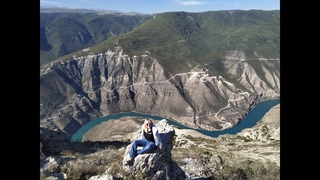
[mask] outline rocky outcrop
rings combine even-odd
[[[254,106],[264,99],[274,99],[280,97],[280,77],[279,60],[255,60],[260,66],[259,70],[244,59],[245,57],[241,51],[236,51],[226,54],[226,60],[222,62],[231,77],[215,76],[210,76],[208,72],[199,66],[194,67],[192,71],[173,75],[168,72],[147,52],[139,57],[135,56],[131,57],[123,53],[120,47],[113,51],[109,50],[104,54],[100,54],[63,61],[52,62],[50,66],[40,76],[40,126],[49,129],[59,129],[70,137],[82,126],[93,119],[115,113],[135,111],[142,113],[152,114],[173,119],[186,126],[211,130],[221,130],[232,127],[245,117]],[[231,82],[226,79],[238,78],[238,82]]]
[[[54,143],[48,147],[48,143],[44,143],[45,149],[51,149],[45,153],[46,157],[40,156],[40,174],[47,177],[51,176],[60,179],[72,179],[81,175],[90,177],[90,180],[125,179],[189,179],[243,179],[244,175],[248,179],[280,179],[280,105],[275,105],[253,128],[247,128],[234,135],[227,134],[214,138],[205,135],[191,129],[180,129],[168,125],[165,120],[153,121],[160,129],[162,138],[166,148],[153,153],[138,155],[132,166],[128,166],[123,163],[128,157],[128,153],[132,141],[140,137],[140,130],[142,121],[133,117],[126,117],[125,119],[115,120],[111,124],[118,124],[111,127],[112,128],[127,125],[128,129],[136,129],[133,131],[125,131],[119,130],[119,134],[114,134],[109,131],[100,132],[102,136],[107,137],[103,140],[92,133],[87,139],[91,142],[72,143],[68,141],[61,142],[61,141],[50,140],[49,143]],[[125,141],[117,148],[107,148],[111,146],[117,147],[119,136],[126,137],[131,137],[130,142]],[[108,123],[101,123],[99,129],[108,129],[111,125]],[[95,172],[94,175],[84,173]]]
[[[173,142],[175,134],[174,128],[168,124],[168,122],[164,119],[163,119],[155,123],[158,128],[160,136],[162,140],[163,145],[163,149],[158,149],[151,153],[147,153],[138,155],[134,160],[132,164],[126,164],[129,157],[129,151],[131,147],[131,144],[128,145],[125,150],[122,161],[122,169],[124,170],[120,176],[122,176],[126,174],[130,176],[129,178],[140,179],[151,179],[155,180],[172,179],[179,179],[183,180],[186,179],[185,173],[182,170],[172,159],[172,154]],[[93,176],[89,180],[100,180],[111,179],[115,178],[107,171],[101,175]],[[141,128],[133,134],[132,140],[140,138]]]
[[[185,179],[184,173],[172,160],[171,155],[171,151],[173,147],[174,129],[169,125],[165,119],[163,119],[156,124],[158,128],[160,136],[162,140],[163,144],[163,149],[158,149],[153,153],[149,153],[138,155],[134,160],[133,164],[126,164],[126,162],[129,157],[129,151],[131,147],[131,144],[127,146],[124,157],[123,162],[123,169],[128,172],[134,176],[138,174],[142,174],[147,177],[152,177],[152,179]],[[140,135],[140,131],[136,133]]]

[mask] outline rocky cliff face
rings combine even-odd
[[[241,51],[226,52],[224,66],[229,74],[229,79],[236,79],[235,83],[228,81],[222,75],[210,76],[206,69],[194,67],[192,71],[178,74],[170,74],[147,52],[143,55],[130,57],[122,52],[121,47],[113,51],[109,50],[105,53],[63,61],[52,62],[49,67],[41,72],[40,81],[40,127],[63,132],[68,139],[83,125],[95,118],[115,113],[133,111],[157,115],[175,120],[184,125],[194,128],[201,128],[209,130],[220,130],[232,127],[238,123],[257,103],[264,99],[280,98],[280,60],[261,59],[247,61]]]

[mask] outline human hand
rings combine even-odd
[[[161,150],[162,149],[162,145],[160,145],[157,147]]]

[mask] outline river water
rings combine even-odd
[[[170,125],[173,125],[178,127],[182,129],[192,129],[197,131],[205,135],[213,137],[218,137],[219,135],[226,134],[235,134],[241,131],[246,128],[250,128],[256,125],[256,124],[271,108],[280,103],[280,99],[275,99],[277,100],[270,100],[261,102],[243,119],[235,126],[231,128],[219,131],[211,131],[195,129],[184,126],[172,120],[164,118],[159,116],[155,116],[147,114],[143,114],[134,112],[122,113],[110,115],[103,117],[97,118],[88,122],[88,123],[84,125],[71,137],[71,141],[74,142],[81,142],[82,140],[83,135],[90,130],[90,129],[99,124],[110,119],[119,119],[126,116],[130,116],[146,118],[150,118],[156,120],[166,119]]]

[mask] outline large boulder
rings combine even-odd
[[[125,155],[123,159],[123,169],[132,175],[137,176],[152,177],[152,179],[185,179],[185,173],[178,167],[176,163],[172,161],[171,152],[173,145],[173,138],[175,134],[174,128],[168,124],[168,123],[164,118],[155,124],[158,128],[161,139],[162,139],[163,146],[162,150],[158,149],[152,153],[148,153],[139,155],[134,159],[133,164],[127,164],[126,162],[129,157],[129,151],[131,147],[131,144],[126,147]],[[141,129],[136,133],[140,135]]]

